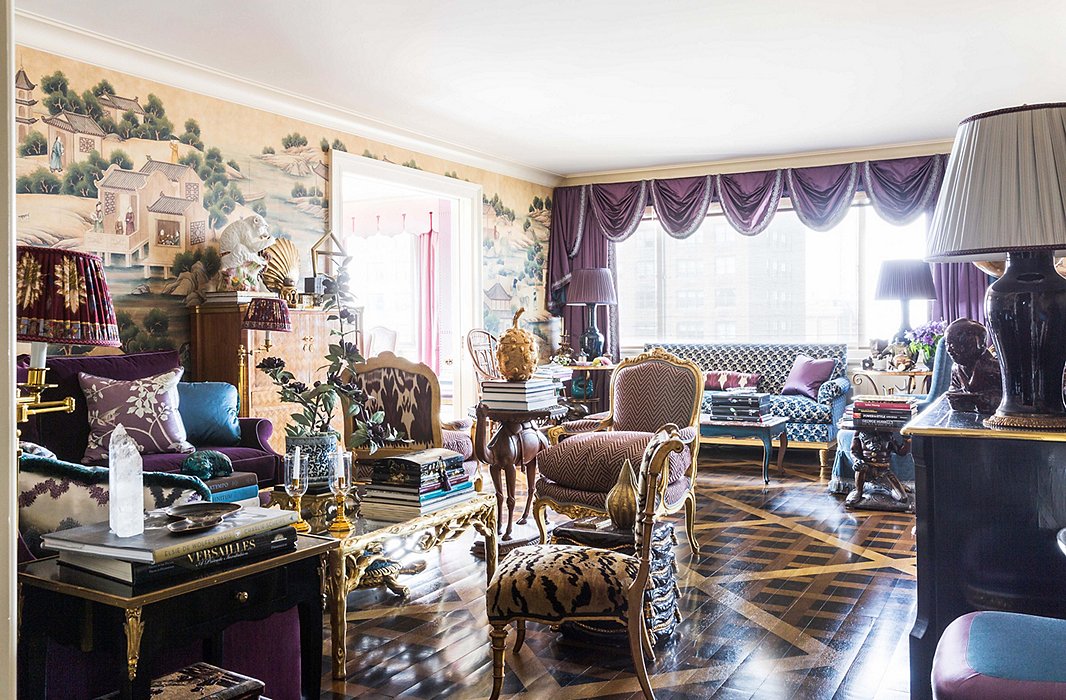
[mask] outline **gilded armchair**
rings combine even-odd
[[[615,484],[625,459],[637,464],[653,433],[663,424],[677,424],[688,449],[671,456],[662,502],[657,507],[657,515],[666,515],[685,510],[688,539],[694,553],[699,551],[694,535],[696,470],[699,445],[699,414],[703,388],[703,375],[693,362],[680,359],[660,348],[621,361],[612,373],[608,413],[604,418],[572,421],[550,429],[548,435],[551,446],[538,456],[539,476],[535,485],[533,512],[543,543],[547,534],[545,511],[547,507],[571,517],[606,515],[605,496]]]
[[[367,397],[367,409],[384,411],[386,423],[400,430],[410,442],[400,447],[385,447],[378,450],[373,457],[380,458],[425,448],[444,447],[463,454],[465,469],[473,481],[477,478],[477,462],[473,456],[473,442],[469,432],[470,424],[441,426],[440,413],[441,401],[439,379],[426,364],[412,362],[387,351],[368,359],[357,367],[355,380]],[[346,445],[353,429],[353,420],[347,419],[343,427]],[[364,458],[369,456],[361,451],[357,451],[357,457]]]
[[[524,642],[526,620],[555,625],[568,621],[609,620],[626,626],[634,670],[645,698],[655,700],[647,672],[645,656],[654,664],[655,657],[645,619],[645,591],[650,580],[652,533],[659,502],[666,497],[668,458],[687,451],[687,446],[676,425],[665,425],[649,437],[642,454],[637,491],[637,519],[633,530],[636,556],[605,549],[568,545],[534,545],[517,548],[506,556],[492,578],[486,593],[486,604],[493,660],[493,684],[491,700],[498,699],[503,686],[505,646],[509,624],[515,623],[517,631],[514,653],[518,654]]]

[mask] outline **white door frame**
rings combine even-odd
[[[0,616],[4,621],[0,637],[0,697],[16,698],[16,539],[18,516],[15,493],[18,468],[14,468],[16,451],[14,406],[15,386],[15,323],[14,302],[15,218],[14,175],[15,171],[14,76],[11,67],[15,66],[13,30],[13,3],[9,0],[0,0],[0,33],[4,70],[0,100],[0,147],[4,160],[0,175],[0,275],[4,279],[0,284],[0,352],[3,356],[3,369],[0,373],[0,394],[7,397],[0,404],[0,436],[0,453],[7,455],[6,462],[8,466],[0,477],[0,510],[3,524],[0,529]]]
[[[337,150],[330,149],[330,226],[334,232],[343,230],[341,216],[343,174],[350,174],[424,192],[428,195],[457,199],[458,229],[452,240],[452,278],[458,286],[457,305],[455,316],[458,322],[453,347],[455,386],[454,417],[459,419],[476,401],[476,381],[471,367],[465,360],[465,336],[470,329],[483,326],[483,308],[480,300],[483,223],[483,190],[481,185]]]

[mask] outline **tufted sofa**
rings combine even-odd
[[[734,371],[761,375],[759,390],[771,394],[771,413],[788,418],[787,435],[790,446],[821,449],[822,466],[828,468],[835,445],[838,421],[842,417],[851,385],[846,376],[847,353],[846,344],[791,343],[787,344],[700,343],[696,344],[648,344],[645,348],[661,347],[672,354],[695,362],[704,373],[715,371]],[[801,354],[817,359],[830,358],[836,362],[831,378],[820,387],[817,400],[802,396],[780,394],[795,360]],[[706,412],[709,406],[709,398],[705,392],[703,408]]]

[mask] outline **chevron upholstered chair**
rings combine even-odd
[[[699,413],[703,389],[703,375],[695,363],[680,359],[660,348],[621,361],[612,374],[608,412],[605,418],[572,421],[550,429],[547,434],[552,445],[537,457],[539,476],[535,485],[533,512],[542,542],[547,541],[545,511],[547,507],[571,517],[606,515],[605,496],[616,483],[625,459],[636,465],[653,434],[663,424],[677,424],[689,448],[671,456],[663,500],[657,507],[657,515],[666,515],[685,510],[689,543],[696,554],[699,550],[694,534],[696,462],[698,450]]]
[[[523,645],[527,620],[553,625],[572,620],[609,620],[625,625],[635,671],[645,698],[655,700],[645,664],[645,654],[653,664],[655,657],[646,623],[645,608],[651,603],[644,596],[650,577],[652,536],[658,503],[666,491],[665,477],[668,472],[668,458],[688,451],[676,425],[664,425],[648,436],[641,454],[637,492],[637,516],[633,532],[636,556],[605,549],[568,545],[535,545],[520,547],[510,552],[501,562],[488,586],[486,600],[493,660],[493,685],[491,700],[498,699],[503,686],[505,645],[509,623],[515,623],[517,631],[514,652],[518,653]]]

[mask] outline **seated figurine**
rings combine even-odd
[[[950,324],[945,331],[945,347],[955,364],[952,370],[950,388],[946,395],[953,410],[964,411],[976,411],[980,413],[993,413],[999,405],[1002,395],[1001,367],[986,343],[986,329],[981,323],[968,319],[958,319]]]
[[[907,489],[890,469],[890,455],[895,454],[902,456],[909,454],[911,445],[910,439],[898,435],[892,430],[857,430],[851,450],[855,460],[855,489],[845,498],[845,508],[850,509],[864,509],[913,512],[913,502]]]

